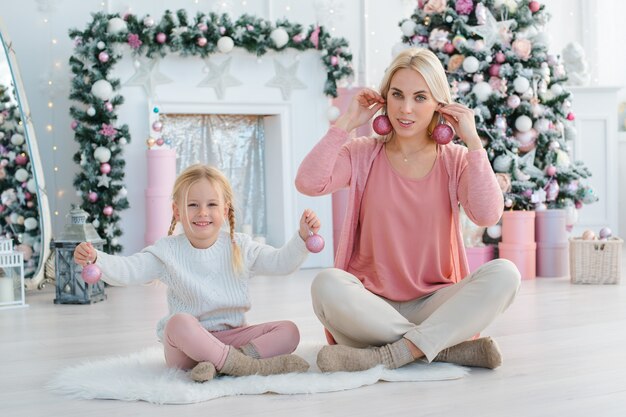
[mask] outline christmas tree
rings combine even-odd
[[[36,183],[33,177],[28,150],[28,144],[25,139],[20,111],[15,102],[7,86],[0,85],[0,230],[2,237],[13,239],[15,248],[24,253],[25,267],[25,276],[29,278],[35,273],[39,262],[41,239],[41,232],[39,228],[39,220]]]
[[[548,40],[544,28],[550,16],[538,1],[518,0],[484,0],[480,2],[471,0],[420,0],[412,16],[398,23],[403,34],[401,47],[416,46],[430,49],[439,57],[447,72],[454,100],[475,110],[477,128],[504,194],[506,210],[539,210],[547,208],[565,208],[569,219],[576,218],[576,209],[597,200],[592,189],[579,181],[592,175],[582,163],[570,160],[568,143],[576,133],[573,125],[574,115],[571,111],[570,93],[562,84],[568,79],[559,56],[549,53]]]

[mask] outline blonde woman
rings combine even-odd
[[[197,381],[211,380],[217,372],[235,376],[258,374],[263,375],[306,371],[309,366],[305,360],[292,354],[299,342],[299,332],[295,324],[289,321],[281,321],[252,325],[246,325],[245,314],[251,306],[248,290],[249,279],[258,274],[269,275],[288,274],[296,270],[308,256],[305,241],[310,231],[317,232],[321,225],[315,213],[306,209],[300,220],[299,231],[280,250],[254,241],[247,235],[235,232],[235,215],[231,185],[224,175],[213,167],[198,164],[189,167],[178,176],[173,189],[173,215],[168,237],[163,238],[140,252],[128,257],[114,256],[95,250],[91,244],[83,242],[75,250],[74,259],[79,264],[95,263],[102,269],[104,282],[115,285],[140,284],[158,278],[168,286],[167,299],[170,313],[157,324],[157,335],[163,344],[167,366],[183,369],[193,369],[190,376]],[[171,235],[177,223],[181,223],[184,233],[175,236]],[[229,226],[229,232],[221,230],[225,220]]]
[[[459,204],[475,224],[486,226],[497,223],[503,211],[503,197],[476,129],[473,110],[452,101],[444,69],[435,55],[428,50],[413,48],[402,52],[391,63],[380,85],[380,92],[365,88],[356,95],[346,111],[304,159],[297,174],[296,188],[309,196],[325,195],[343,188],[349,188],[348,205],[335,259],[335,267],[321,272],[312,283],[312,299],[315,313],[325,328],[329,344],[318,353],[318,366],[324,371],[360,371],[382,363],[388,368],[398,368],[419,358],[490,368],[498,367],[503,360],[497,345],[490,337],[474,338],[511,304],[519,288],[520,274],[511,262],[499,259],[485,264],[470,275],[464,249],[459,216]],[[369,121],[379,111],[388,116],[392,130],[383,137],[350,139],[350,132]],[[440,116],[451,126],[465,146],[452,143],[440,145],[431,136]]]

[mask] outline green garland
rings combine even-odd
[[[243,14],[234,23],[228,15],[197,13],[194,19],[190,21],[185,10],[179,10],[174,13],[168,10],[159,22],[149,16],[141,18],[132,14],[125,15],[122,23],[118,14],[93,13],[93,19],[83,31],[72,29],[68,33],[75,43],[74,53],[69,62],[74,75],[69,98],[81,104],[70,107],[70,113],[74,120],[72,124],[80,150],[74,154],[74,160],[83,169],[75,176],[74,186],[82,200],[82,207],[92,215],[91,220],[101,236],[106,239],[105,252],[118,253],[123,249],[116,239],[123,234],[118,225],[120,220],[119,213],[129,207],[124,186],[124,161],[121,147],[130,141],[128,125],[117,126],[116,110],[124,101],[123,97],[115,92],[120,89],[121,81],[110,76],[112,69],[122,56],[120,50],[122,45],[130,45],[134,55],[143,55],[149,58],[175,53],[185,56],[195,56],[206,57],[217,52],[217,42],[223,36],[229,36],[233,41],[235,47],[240,47],[260,57],[269,51],[280,51],[291,48],[301,51],[319,50],[327,75],[323,93],[331,97],[337,97],[337,81],[353,76],[351,65],[352,56],[345,38],[332,38],[323,27],[310,25],[306,30],[301,24],[293,24],[286,20],[277,20],[275,24],[263,19]],[[96,97],[91,91],[93,84],[100,80],[107,80],[114,93],[108,101]],[[101,174],[103,163],[95,158],[94,151],[98,148],[106,148],[110,153],[110,172],[105,175]],[[270,34],[277,28],[282,28],[288,36],[286,45],[276,46]],[[124,30],[108,31],[111,20],[119,26],[124,26]],[[107,58],[103,63],[99,56],[103,52],[107,54]]]

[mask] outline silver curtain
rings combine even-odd
[[[235,209],[238,231],[250,232],[254,235],[266,236],[266,216],[264,158],[264,133],[262,116],[235,115],[173,114],[161,114],[163,124],[162,137],[170,140],[177,153],[177,174],[190,165],[196,163],[210,164],[219,168],[230,180],[235,196]]]

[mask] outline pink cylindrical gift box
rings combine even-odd
[[[494,247],[491,245],[480,247],[466,247],[466,253],[469,265],[470,273],[474,272],[477,268],[490,261],[494,259]]]
[[[160,238],[166,236],[171,223],[172,216],[171,201],[171,196],[173,187],[176,177],[176,154],[174,149],[151,149],[146,152],[147,157],[148,177],[148,186],[145,192],[145,208],[146,212],[144,241],[146,245],[151,245]]]
[[[535,211],[505,211],[502,216],[502,242],[509,244],[527,244],[535,242]]]
[[[513,244],[501,242],[499,244],[499,257],[512,261],[517,267],[520,272],[522,280],[534,279],[536,276],[536,243],[518,244]]]
[[[569,275],[569,241],[553,243],[547,243],[537,242],[537,253],[536,257],[537,263],[537,276],[542,277],[564,277]]]
[[[568,239],[566,225],[566,211],[562,209],[550,209],[536,212],[535,232],[536,242],[549,243],[567,243]]]

